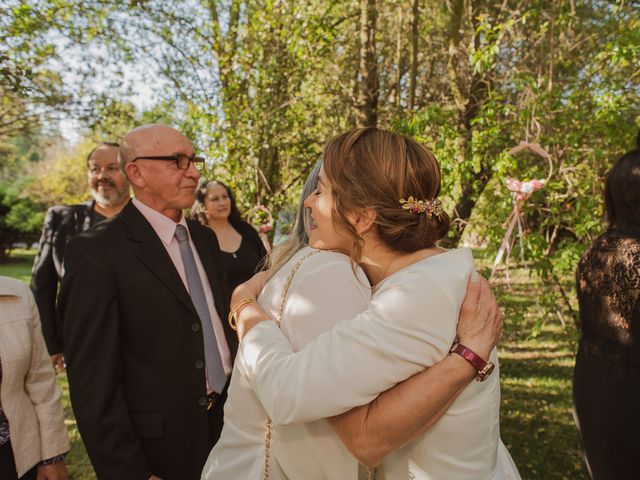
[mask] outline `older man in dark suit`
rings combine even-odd
[[[117,216],[74,238],[68,245],[60,301],[71,398],[79,429],[98,478],[108,480],[160,478],[164,480],[197,480],[209,452],[219,437],[222,426],[222,407],[237,345],[236,336],[226,323],[229,301],[218,243],[213,231],[183,217],[182,210],[192,205],[199,176],[198,168],[205,160],[196,156],[189,140],[178,131],[163,125],[147,125],[134,130],[123,138],[120,150],[120,166],[130,181],[135,197]]]
[[[118,168],[118,143],[105,142],[96,146],[87,157],[87,176],[92,200],[78,204],[53,206],[47,212],[37,254],[32,268],[31,286],[40,314],[43,334],[47,348],[55,367],[59,369],[63,368],[62,342],[61,333],[57,331],[55,317],[55,305],[60,281],[62,277],[64,252],[67,242],[75,235],[120,212],[129,200],[129,184]]]

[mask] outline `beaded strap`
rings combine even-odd
[[[299,260],[290,272],[286,282],[282,290],[278,314],[276,319],[276,323],[280,328],[283,317],[286,300],[289,288],[294,277],[306,259],[320,252],[318,251],[312,251]],[[268,415],[265,424],[265,438],[264,436],[265,450],[264,480],[269,480],[270,449],[272,434],[272,422]]]

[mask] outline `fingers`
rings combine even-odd
[[[64,358],[62,354],[55,354],[50,357],[54,368],[54,371],[57,373],[64,371]]]
[[[473,271],[469,278],[465,297],[461,308],[463,313],[468,314],[475,314],[478,310],[480,295],[482,288],[482,277],[475,271]]]
[[[487,280],[482,279],[478,304],[478,311],[477,318],[483,322],[485,331],[495,347],[502,337],[503,323],[501,310],[492,291],[490,284]]]
[[[477,304],[475,308],[474,315],[476,319],[478,328],[483,329],[492,328],[492,306],[493,308],[492,295],[488,283],[483,277],[478,282],[478,287]]]

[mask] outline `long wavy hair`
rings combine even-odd
[[[228,221],[235,226],[242,222],[242,218],[236,204],[234,194],[228,186],[222,182],[217,180],[208,180],[202,177],[199,182],[198,187],[195,193],[195,201],[187,215],[190,219],[199,221],[203,225],[208,226],[208,218],[206,213],[205,202],[206,197],[210,188],[215,185],[223,186],[230,200],[231,207]]]

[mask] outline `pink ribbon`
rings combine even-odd
[[[516,225],[518,228],[518,235],[520,246],[520,252],[521,260],[524,264],[524,241],[523,220],[521,212],[521,207],[531,196],[535,192],[541,189],[545,183],[545,179],[535,179],[524,182],[511,178],[506,178],[506,184],[508,189],[511,193],[513,205],[513,209],[507,220],[507,229],[502,241],[493,265],[491,276],[493,276],[505,253],[507,254],[506,262],[508,266],[511,250],[511,238]],[[508,278],[508,267],[507,269],[507,280]]]

